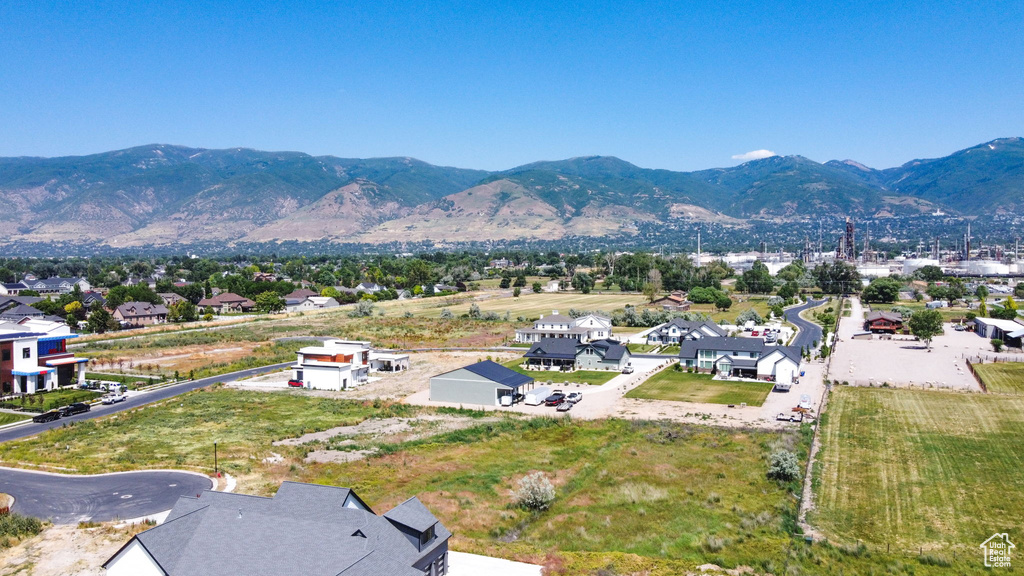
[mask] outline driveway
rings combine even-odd
[[[70,422],[76,422],[101,417],[166,399],[220,382],[227,382],[284,368],[293,363],[289,362],[245,370],[197,380],[184,382],[148,392],[129,392],[125,401],[111,405],[96,405],[88,412],[66,417],[47,423],[29,423],[0,430],[0,442],[4,442],[36,435],[44,431],[62,426]]]
[[[12,511],[31,516],[49,520],[56,524],[74,524],[84,520],[97,522],[138,518],[151,515],[171,509],[180,496],[198,494],[213,487],[213,480],[200,474],[166,471],[131,472],[90,476],[73,476],[0,468],[0,489],[16,498]]]

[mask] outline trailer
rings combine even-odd
[[[545,386],[541,386],[529,391],[525,393],[524,404],[534,406],[543,404],[546,398],[552,394],[551,388]]]

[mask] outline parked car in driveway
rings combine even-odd
[[[304,387],[304,383],[300,380],[291,379],[289,380],[288,381],[288,386],[291,387]]]
[[[572,409],[573,405],[572,403],[568,402],[563,402],[557,406],[556,411],[561,412],[567,412]]]
[[[545,400],[545,406],[558,406],[565,402],[566,395],[560,392],[558,392],[548,396]]]
[[[89,404],[78,402],[63,407],[58,410],[61,417],[65,417],[80,413],[89,412],[91,408]]]
[[[812,407],[810,395],[804,394],[800,398],[800,402],[797,407],[808,410]]]
[[[42,423],[54,421],[60,418],[60,413],[56,410],[51,410],[37,415],[32,418],[33,422]]]
[[[582,400],[583,396],[582,392],[571,392],[566,398],[566,402],[573,404],[580,402]]]
[[[113,393],[103,397],[101,401],[104,405],[114,404],[123,401],[127,398],[124,394],[117,393]]]
[[[622,373],[625,374],[631,374],[635,371],[632,365],[628,365],[623,368]]]

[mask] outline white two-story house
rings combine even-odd
[[[582,342],[612,338],[612,321],[608,318],[591,314],[577,318],[573,318],[553,312],[551,316],[542,316],[534,323],[532,328],[517,329],[515,341],[522,343],[532,343],[539,342],[545,338],[569,338]]]

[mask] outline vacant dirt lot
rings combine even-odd
[[[102,576],[106,573],[100,566],[135,534],[146,526],[115,528],[112,522],[91,528],[79,528],[73,525],[48,526],[42,533],[9,549],[0,551],[0,576],[70,576]]]

